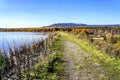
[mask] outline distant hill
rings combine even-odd
[[[86,24],[82,24],[70,23],[55,23],[57,24],[53,24],[49,26],[50,28],[50,26],[59,27],[71,27],[84,26],[88,26]]]
[[[70,23],[55,23],[57,24],[53,24],[46,27],[84,27],[82,26],[87,27],[109,27],[120,26],[120,24],[116,24],[106,25],[92,25],[82,24]]]

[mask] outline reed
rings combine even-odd
[[[42,60],[47,57],[50,53],[49,47],[51,46],[53,41],[55,40],[55,36],[57,36],[57,35],[56,31],[55,33],[49,33],[49,34],[46,40],[39,40],[37,41],[33,40],[32,45],[26,43],[22,43],[20,47],[17,46],[15,41],[13,39],[14,47],[15,48],[11,48],[11,47],[8,42],[9,51],[9,55],[5,55],[7,54],[3,52],[1,53],[0,54],[0,61],[3,61],[1,62],[0,63],[0,78],[3,79],[10,79],[21,80],[25,79],[27,80],[31,79],[30,75],[30,71],[32,70],[34,65],[37,63],[38,63],[38,61]],[[3,62],[4,60],[4,64]]]

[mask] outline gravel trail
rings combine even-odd
[[[86,51],[82,50],[76,43],[69,41],[65,41],[64,46],[64,52],[63,56],[64,55],[67,66],[66,67],[67,75],[67,79],[65,80],[108,80],[108,77],[106,75],[106,71],[98,64],[93,62],[93,57],[89,55]]]

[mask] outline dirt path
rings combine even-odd
[[[67,79],[65,80],[108,80],[107,76],[105,75],[106,73],[106,71],[100,67],[100,65],[93,62],[93,58],[86,52],[79,47],[76,43],[69,41],[65,41],[64,46],[64,56],[67,63],[67,68],[66,66],[67,74]]]

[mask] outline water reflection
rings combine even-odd
[[[43,38],[43,40],[46,39],[46,35],[43,35],[43,33],[35,32],[0,32],[0,49],[2,49],[6,51],[10,50],[9,49],[9,45],[12,49],[16,43],[17,48],[18,47],[20,47],[20,45],[24,43],[28,44],[29,42],[29,44],[33,42],[34,41],[42,40]]]

